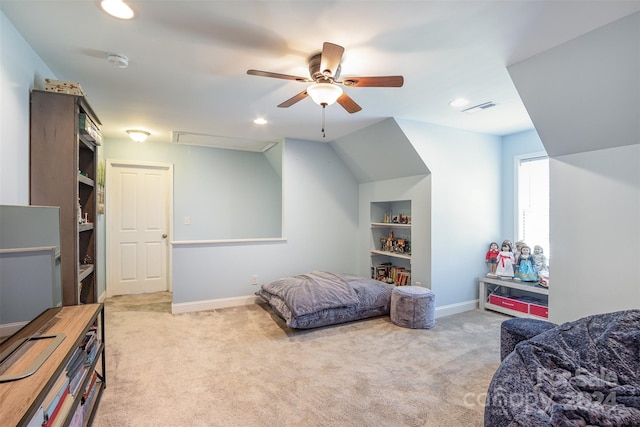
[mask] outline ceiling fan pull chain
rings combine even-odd
[[[323,104],[322,107],[322,128],[323,138],[327,137],[326,136],[325,131],[325,114],[326,104]]]

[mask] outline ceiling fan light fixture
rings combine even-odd
[[[150,134],[149,132],[141,130],[128,130],[126,131],[131,139],[136,142],[143,142],[147,139]]]
[[[342,95],[343,91],[339,86],[329,83],[318,83],[310,86],[307,90],[308,95],[312,98],[315,103],[319,105],[324,106],[332,105]]]

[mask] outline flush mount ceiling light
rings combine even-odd
[[[338,98],[342,95],[343,91],[340,87],[334,84],[328,83],[318,83],[314,84],[307,88],[307,92],[314,102],[319,105],[323,107],[334,104]]]
[[[144,142],[150,134],[149,132],[141,130],[128,130],[126,131],[129,135],[129,136],[133,141],[138,142]]]
[[[108,61],[116,67],[118,68],[122,68],[123,69],[128,67],[128,59],[125,55],[114,53],[109,53],[107,56]]]
[[[103,10],[112,16],[122,19],[129,19],[133,18],[134,14],[133,10],[126,4],[121,0],[102,0],[100,4]]]
[[[267,120],[263,118],[257,118],[252,122],[255,124],[259,125],[263,125],[267,124]]]

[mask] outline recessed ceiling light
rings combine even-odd
[[[463,107],[469,104],[469,101],[466,99],[462,98],[458,98],[449,102],[449,105],[452,107]]]
[[[263,125],[268,123],[266,119],[262,118],[256,118],[253,122],[258,125]]]
[[[121,0],[102,0],[100,4],[103,10],[109,14],[115,17],[122,19],[129,19],[133,18],[134,14],[133,10],[126,4]]]

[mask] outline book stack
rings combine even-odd
[[[394,278],[394,282],[395,282],[397,286],[410,286],[411,284],[411,271],[403,268],[400,268],[396,273]]]
[[[30,425],[36,426],[55,427],[63,425],[79,395],[81,404],[76,408],[69,424],[71,426],[82,425],[86,408],[83,403],[91,400],[97,389],[96,384],[99,375],[94,371],[91,378],[86,387],[82,388],[88,373],[99,350],[100,346],[96,328],[92,326],[86,334],[82,342],[72,355],[65,368],[65,373],[60,376],[44,400],[38,415],[33,418]]]
[[[411,271],[405,267],[393,266],[392,263],[383,263],[371,268],[372,273],[371,278],[387,283],[394,284],[397,286],[407,286],[411,284]]]

